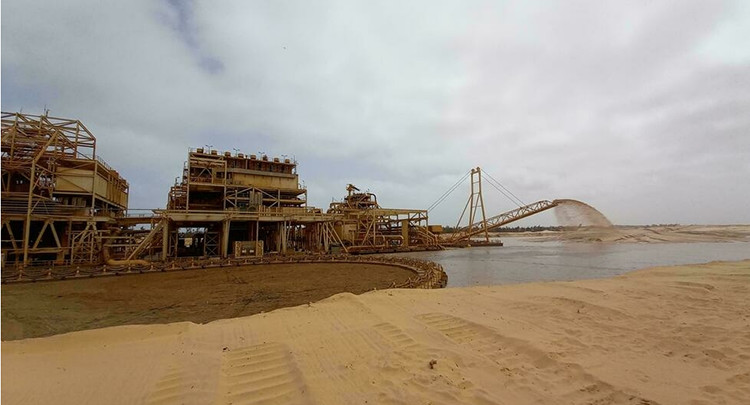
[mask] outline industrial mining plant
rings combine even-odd
[[[412,250],[439,249],[437,237],[429,231],[427,211],[382,208],[373,193],[360,193],[354,185],[347,186],[348,194],[341,202],[333,203],[327,211],[306,205],[307,190],[299,184],[296,161],[197,148],[189,151],[180,181],[169,189],[166,208],[153,210],[147,214],[128,212],[129,183],[97,155],[95,137],[80,121],[16,113],[2,113],[2,250],[3,266],[95,265],[142,264],[147,261],[164,261],[186,257],[254,257],[270,254],[286,255],[296,253],[359,253]]]
[[[375,193],[363,192],[350,183],[343,201],[332,203],[326,211],[307,205],[307,189],[300,186],[296,161],[200,148],[191,149],[182,168],[182,175],[168,191],[166,208],[140,212],[128,212],[129,183],[97,155],[95,136],[79,120],[2,112],[2,273],[11,268],[23,275],[23,269],[59,267],[82,269],[116,266],[163,266],[186,259],[233,258],[256,258],[300,255],[355,254],[413,251],[479,243],[492,244],[488,234],[490,230],[558,205],[562,200],[536,202],[490,218],[486,218],[482,194],[482,177],[480,168],[471,169],[471,193],[461,218],[468,212],[468,225],[441,239],[442,226],[428,224],[428,210],[381,208]]]

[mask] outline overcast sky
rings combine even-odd
[[[2,5],[2,111],[41,114],[45,105],[53,116],[79,119],[97,136],[98,153],[130,181],[130,208],[163,208],[169,187],[179,175],[189,147],[212,145],[218,150],[296,157],[312,205],[326,208],[333,198],[342,198],[347,182],[376,193],[382,206],[425,209],[472,167],[480,166],[526,203],[542,199],[571,198],[588,202],[618,224],[681,223],[750,223],[750,1],[520,1],[516,2],[428,1],[55,1],[3,0]],[[454,224],[469,194],[466,182],[431,214],[431,223]],[[486,185],[485,198],[489,215],[514,208],[511,202]],[[526,224],[548,221],[543,216]]]

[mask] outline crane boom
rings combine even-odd
[[[453,242],[470,239],[472,236],[489,231],[507,224],[547,210],[556,206],[559,204],[559,200],[541,200],[495,216],[488,218],[484,221],[480,221],[463,228],[457,231],[450,240]]]

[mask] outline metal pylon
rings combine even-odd
[[[475,221],[476,215],[481,209],[481,222],[476,224],[476,228],[485,230],[484,231],[485,242],[489,242],[489,235],[487,230],[486,215],[482,192],[481,167],[476,167],[471,170],[471,193],[463,211],[457,223],[456,228],[458,229],[463,218],[468,208],[469,212],[469,218],[468,233],[471,233],[475,228]]]

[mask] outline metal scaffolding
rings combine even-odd
[[[334,229],[342,242],[349,252],[358,253],[435,249],[439,249],[438,238],[428,230],[428,215],[426,210],[399,209],[383,208],[378,204],[376,195],[368,192],[364,193],[350,183],[347,187],[348,195],[340,202],[331,203],[328,213],[336,215],[340,218],[335,224]]]
[[[91,236],[123,214],[127,207],[129,187],[127,181],[96,155],[96,139],[80,121],[54,117],[2,112],[2,261],[23,266],[45,262],[64,264],[98,256],[99,242]]]
[[[179,178],[169,190],[166,207],[145,213],[128,212],[129,183],[96,155],[96,137],[78,120],[15,113],[2,113],[2,262],[21,267],[42,265],[47,266],[145,265],[149,262],[171,260],[188,257],[243,257],[248,255],[344,252],[360,253],[432,249],[440,248],[437,237],[429,231],[427,211],[381,208],[373,193],[361,193],[351,184],[343,202],[332,204],[327,212],[307,205],[307,189],[300,185],[296,161],[198,148],[189,150]]]

